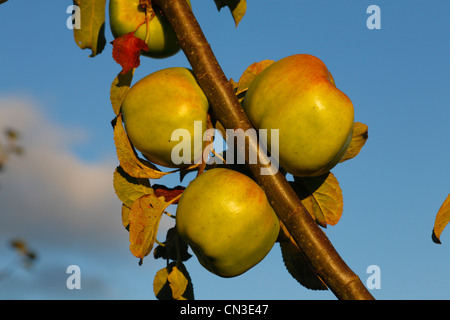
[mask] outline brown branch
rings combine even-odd
[[[260,175],[261,164],[248,164],[248,155],[252,152],[257,152],[259,159],[268,160],[267,155],[258,148],[258,142],[249,137],[249,142],[244,151],[248,166],[257,181],[265,191],[275,211],[297,244],[303,251],[305,255],[318,275],[339,299],[373,299],[372,295],[366,289],[357,275],[349,268],[336,251],[326,236],[307,211],[281,172],[271,175]],[[199,83],[209,100],[214,114],[226,129],[235,129],[240,128],[245,131],[253,127],[243,110],[234,92],[233,88],[223,72],[196,19],[185,0],[153,0],[161,9],[172,25],[179,40],[180,44],[198,79]]]

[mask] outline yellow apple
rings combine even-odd
[[[147,28],[146,24],[141,24],[145,21],[145,11],[139,7],[139,0],[110,0],[109,7],[109,12],[110,26],[113,36],[116,38],[124,34],[137,30],[135,36],[145,41],[148,45],[149,51],[142,51],[142,54],[154,58],[163,58],[171,56],[178,52],[180,49],[177,38],[170,24],[165,17],[162,16],[160,12],[155,10],[155,16],[149,22],[148,38],[147,35]],[[186,1],[190,4],[189,0]],[[138,28],[140,24],[142,25]]]
[[[249,87],[243,102],[244,109],[254,126],[258,129],[279,129],[279,164],[289,173],[296,176],[316,176],[326,173],[336,165],[344,155],[351,141],[354,121],[354,109],[351,100],[336,87],[332,76],[323,62],[315,56],[304,54],[299,54],[284,58],[274,63],[259,73]],[[270,136],[267,144],[271,146]]]
[[[182,238],[192,249],[202,266],[211,272],[222,277],[233,277],[242,274],[257,264],[266,256],[273,246],[279,233],[279,221],[267,199],[265,193],[259,185],[246,175],[233,170],[222,168],[214,168],[203,173],[191,182],[184,191],[179,201],[176,213],[176,228],[178,233]]]
[[[143,78],[132,86],[122,102],[121,109],[124,124],[127,135],[134,147],[139,151],[150,161],[158,165],[174,168],[187,166],[201,160],[203,145],[203,135],[206,130],[207,115],[209,107],[209,102],[196,80],[191,70],[179,67],[175,67],[157,71]],[[182,142],[188,143],[189,148],[184,148],[181,152],[189,152],[188,163],[177,163],[172,156],[172,151]],[[180,141],[172,139],[174,133],[180,131],[186,133]],[[195,123],[200,124],[196,130]]]

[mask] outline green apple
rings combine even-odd
[[[113,36],[116,38],[122,35],[137,30],[135,36],[145,41],[148,45],[149,51],[143,51],[142,54],[154,58],[163,58],[171,56],[178,52],[181,48],[178,44],[177,38],[170,24],[165,17],[162,16],[160,12],[155,10],[155,16],[149,22],[148,38],[147,35],[147,28],[146,24],[141,24],[145,21],[145,11],[139,7],[139,0],[110,0],[109,7],[109,12],[110,26]],[[142,25],[138,28],[140,24]]]
[[[338,163],[344,155],[351,141],[354,121],[354,109],[351,100],[336,87],[332,76],[323,62],[315,56],[304,54],[299,54],[284,58],[274,63],[259,73],[249,87],[243,102],[244,109],[254,126],[258,129],[279,129],[279,164],[289,173],[296,176],[316,176],[326,173]],[[270,136],[267,143],[272,149]]]
[[[143,78],[132,86],[122,102],[121,109],[124,124],[127,135],[134,147],[139,151],[150,161],[158,165],[172,168],[183,167],[195,163],[201,159],[203,147],[203,135],[206,130],[207,116],[209,105],[207,98],[198,84],[191,70],[179,67],[175,67],[157,71]],[[184,138],[188,139],[187,143],[190,148],[184,148],[181,152],[191,151],[187,163],[177,163],[172,157],[172,150],[182,143]],[[172,135],[178,129],[186,133],[180,143],[173,140]],[[195,122],[200,125],[196,129]]]
[[[233,170],[222,168],[214,168],[203,173],[191,182],[184,191],[179,201],[176,213],[176,228],[179,235],[192,249],[202,266],[211,272],[222,277],[233,277],[242,274],[257,264],[266,256],[273,246],[277,238],[280,226],[278,218],[268,201],[265,193],[259,185],[246,175]]]

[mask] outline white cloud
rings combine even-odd
[[[115,167],[114,159],[97,163],[87,163],[75,155],[70,149],[70,145],[75,142],[82,142],[87,134],[79,130],[60,127],[50,121],[40,112],[32,101],[12,98],[0,101],[0,129],[11,127],[19,131],[21,137],[20,142],[26,153],[22,156],[11,156],[4,173],[0,175],[1,190],[0,195],[2,211],[7,209],[12,210],[9,214],[13,220],[17,220],[19,214],[24,219],[19,221],[23,229],[34,228],[42,224],[48,225],[60,221],[73,228],[83,228],[88,224],[94,222],[98,223],[105,218],[106,212],[110,213],[119,210],[120,204],[116,198],[112,186],[112,173]],[[121,216],[117,214],[102,222],[106,225],[111,225],[107,222]],[[1,224],[0,229],[10,230],[14,226]],[[4,212],[7,217],[9,212]]]
[[[90,283],[98,283],[97,287],[75,297],[86,298],[126,298],[132,296],[120,296],[124,290],[122,286],[130,287],[134,280],[143,288],[137,288],[134,297],[139,297],[140,289],[149,291],[145,298],[152,298],[151,287],[152,278],[146,280],[149,285],[140,284],[137,261],[128,250],[128,233],[123,227],[121,221],[121,204],[114,193],[112,181],[114,170],[117,164],[117,158],[100,160],[96,162],[84,161],[70,148],[75,143],[83,143],[89,135],[81,130],[63,127],[51,121],[39,108],[38,104],[31,99],[15,97],[0,98],[0,131],[9,126],[18,130],[21,135],[20,143],[25,149],[24,156],[12,156],[6,166],[4,172],[0,172],[0,269],[5,262],[1,259],[3,253],[10,253],[6,246],[7,241],[14,237],[24,238],[38,253],[40,266],[35,275],[43,279],[33,279],[33,274],[16,279],[19,283],[9,279],[0,285],[4,288],[10,286],[10,294],[0,294],[0,298],[23,297],[33,297],[36,280],[40,283],[55,281],[61,286],[55,292],[55,287],[47,290],[44,285],[35,297],[44,298],[66,297],[65,278],[65,266],[78,263],[84,266],[83,271],[92,273]],[[49,274],[46,270],[57,265],[61,272],[55,279],[47,278]],[[125,276],[122,284],[120,281],[110,282],[112,274],[116,279],[122,272]],[[147,267],[154,268],[159,266],[149,257]],[[108,289],[110,296],[102,294]]]

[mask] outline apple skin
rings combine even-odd
[[[194,147],[194,121],[202,121],[202,137],[197,137],[203,144],[203,135],[206,130],[207,116],[209,105],[207,98],[198,84],[191,70],[179,67],[175,67],[157,71],[141,79],[132,86],[122,102],[121,109],[126,132],[129,139],[135,148],[139,151],[150,161],[158,165],[171,168],[185,167],[190,164],[174,164],[171,158],[172,149],[181,141],[171,141],[172,132],[177,129],[184,129],[189,131],[191,138],[191,165],[200,159],[194,159],[194,155],[201,155],[203,146],[198,144],[196,151]]]
[[[243,107],[250,120],[257,129],[275,129],[279,129],[279,163],[289,173],[295,176],[316,176],[326,173],[338,163],[344,155],[351,141],[354,121],[354,109],[351,100],[335,86],[334,79],[323,62],[315,56],[304,54],[299,54],[284,58],[274,63],[258,74],[248,89],[243,103]],[[267,145],[271,146],[270,133]]]
[[[176,228],[178,233],[185,242],[189,244],[202,266],[211,272],[222,277],[235,277],[245,272],[260,262],[268,253],[276,241],[280,227],[278,218],[270,205],[264,192],[260,186],[249,177],[239,172],[223,168],[214,168],[203,173],[191,182],[184,191],[179,201],[176,214]]]
[[[160,12],[155,11],[155,15],[149,23],[149,34],[147,44],[150,51],[142,51],[143,55],[154,58],[165,58],[176,54],[180,49],[177,38],[170,24],[165,17],[162,16]],[[111,32],[115,38],[127,33],[132,32],[145,20],[145,11],[139,8],[139,0],[110,0],[109,7],[109,15]],[[145,41],[146,37],[146,24],[142,24],[136,32],[135,36]]]

